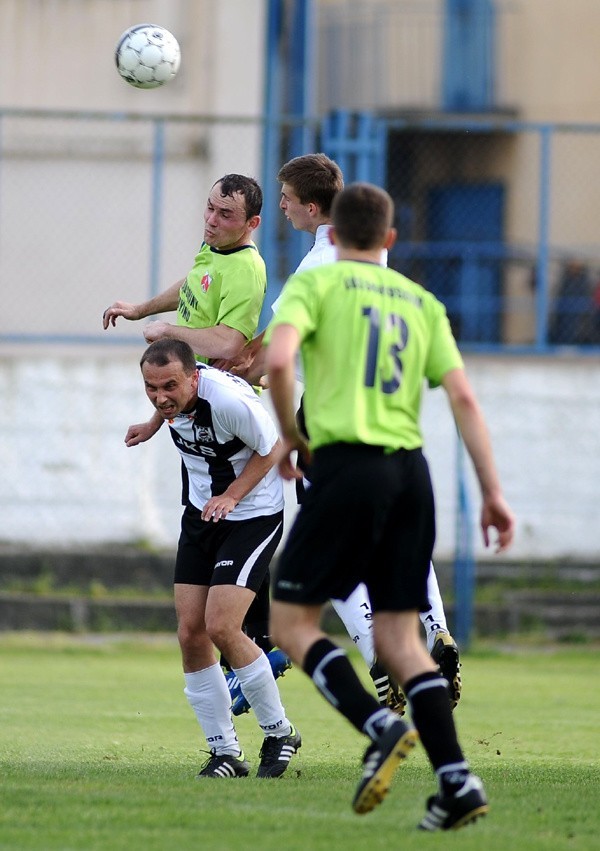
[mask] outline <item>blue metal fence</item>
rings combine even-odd
[[[391,119],[367,113],[332,113],[323,120],[273,114],[263,119],[154,116],[4,110],[0,112],[0,343],[17,346],[26,342],[117,345],[138,341],[137,329],[124,326],[111,335],[102,333],[97,318],[114,299],[142,301],[185,275],[201,242],[203,209],[208,188],[221,173],[234,169],[259,176],[265,190],[265,206],[257,240],[267,261],[270,287],[262,323],[268,321],[271,304],[306,247],[279,214],[276,174],[282,162],[297,152],[298,128],[313,150],[323,150],[339,162],[348,180],[370,180],[386,187],[395,200],[399,238],[389,257],[391,265],[436,292],[446,304],[463,351],[551,354],[566,346],[585,354],[597,354],[600,347],[600,251],[595,224],[600,216],[596,169],[600,169],[600,126],[535,124],[507,120]]]

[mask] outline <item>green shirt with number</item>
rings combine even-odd
[[[180,290],[176,324],[196,329],[212,327],[222,324],[240,331],[249,341],[255,335],[266,291],[266,271],[264,262],[253,242],[231,250],[220,251],[204,242]],[[207,362],[208,358],[198,357],[200,361]]]
[[[391,451],[421,447],[423,442],[419,424],[422,391],[425,380],[436,387],[449,370],[464,367],[443,304],[421,286],[392,270],[370,262],[339,261],[293,275],[286,283],[266,335],[267,342],[276,325],[290,324],[299,331],[304,375],[304,411],[312,449],[336,442],[363,443],[387,447]]]

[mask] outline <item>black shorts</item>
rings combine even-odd
[[[381,447],[340,443],[317,449],[313,455],[312,480],[280,557],[273,589],[273,599],[304,605],[321,604],[332,598],[346,599],[359,582],[364,582],[368,589],[373,611],[428,610],[427,580],[435,539],[435,521],[434,500],[428,466],[421,450],[400,450],[387,455]]]
[[[295,487],[297,503],[302,504],[308,486],[311,480],[311,475],[310,466],[300,457],[297,458],[297,467],[303,472],[303,478],[295,480]],[[302,395],[296,415],[296,423],[301,433],[307,441],[309,440],[304,411],[304,395]]]
[[[268,572],[270,562],[281,539],[283,528],[283,512],[240,521],[220,520],[216,523],[203,520],[198,509],[188,505],[183,513],[175,567],[174,584],[209,585],[236,585],[257,591]]]

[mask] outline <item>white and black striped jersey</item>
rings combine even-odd
[[[223,493],[240,474],[254,451],[263,457],[270,452],[278,438],[275,424],[250,386],[242,379],[203,364],[198,364],[199,375],[197,404],[192,412],[182,413],[168,422],[171,436],[182,457],[187,476],[184,475],[184,503],[189,502],[200,511],[211,497]],[[282,480],[274,466],[261,481],[238,504],[227,516],[228,520],[242,520],[276,513],[284,509]]]

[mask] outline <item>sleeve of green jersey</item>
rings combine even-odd
[[[431,343],[426,365],[425,375],[431,388],[439,386],[445,374],[453,369],[464,367],[463,360],[451,330],[449,322],[444,305],[436,299],[433,305],[433,309]]]

